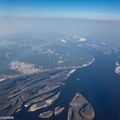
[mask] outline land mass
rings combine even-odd
[[[90,103],[88,103],[88,102],[81,94],[77,93],[76,94],[74,98],[73,98],[70,104],[70,107],[68,112],[68,116],[67,120],[92,120],[93,119],[95,115],[94,116],[94,111]]]

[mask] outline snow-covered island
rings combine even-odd
[[[85,38],[79,37],[79,41],[81,42],[86,41],[88,40]]]
[[[83,42],[88,40],[86,38],[75,35],[72,37],[79,40],[79,42]]]
[[[116,64],[115,73],[120,75],[120,65],[117,61]]]
[[[42,68],[38,67],[37,67],[33,64],[31,64],[23,62],[18,61],[14,61],[10,63],[10,65],[11,69],[19,72],[23,74],[27,74],[26,75],[40,72],[41,70],[42,72]]]

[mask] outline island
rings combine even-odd
[[[58,98],[60,94],[60,92],[50,98],[42,102],[41,101],[30,106],[29,110],[27,111],[31,112],[35,111],[39,109],[45,108],[53,104],[56,99],[58,99]]]
[[[94,117],[95,116],[94,111],[91,105],[81,94],[77,93],[76,94],[74,98],[73,98],[70,104],[70,107],[68,112],[68,116],[67,120],[92,120]]]
[[[53,111],[51,110],[44,112],[40,114],[39,113],[39,118],[49,118],[53,115]]]
[[[61,113],[62,113],[65,108],[60,106],[57,106],[57,107],[51,110],[49,110],[39,114],[39,118],[49,118],[53,116],[53,115],[56,116]]]
[[[120,75],[120,65],[117,61],[116,64],[115,73]]]
[[[65,108],[60,106],[59,106],[55,108],[54,111],[54,115],[56,116],[64,111]]]

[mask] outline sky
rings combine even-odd
[[[116,19],[120,20],[120,0],[0,0],[0,16],[5,17],[17,16],[28,17],[65,17],[80,18],[84,18],[103,19]]]

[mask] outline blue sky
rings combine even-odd
[[[72,17],[91,18],[95,18],[116,19],[120,19],[120,0],[0,0],[0,15],[5,16],[43,16],[51,16],[56,17],[54,16],[61,17]]]

